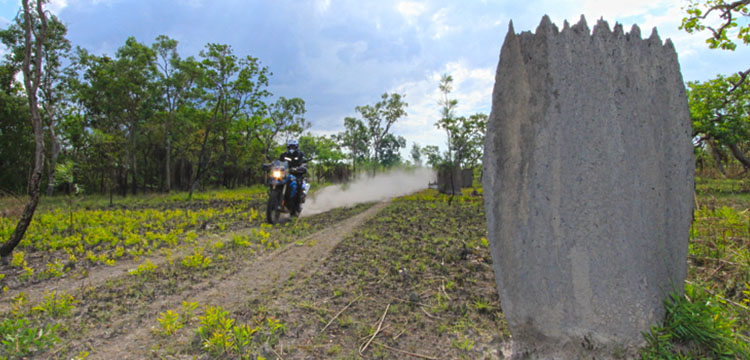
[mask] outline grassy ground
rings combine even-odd
[[[437,358],[500,359],[509,335],[498,300],[487,242],[482,197],[466,193],[452,198],[426,191],[398,199],[344,240],[324,263],[304,276],[292,276],[281,286],[246,299],[243,308],[228,311],[211,304],[183,304],[163,313],[152,325],[155,336],[152,353],[155,358],[342,358]],[[67,345],[85,339],[95,328],[162,296],[182,291],[194,282],[235,272],[238,261],[289,243],[367,208],[343,209],[300,221],[297,227],[261,227],[264,192],[260,189],[212,193],[188,202],[181,196],[147,196],[109,208],[106,199],[77,203],[71,224],[64,199],[43,209],[39,218],[42,224],[18,252],[25,254],[9,267],[0,268],[0,285],[14,296],[0,324],[5,346],[0,348],[0,357],[72,358],[86,355],[86,347]],[[642,350],[643,358],[743,358],[750,335],[750,194],[744,181],[701,179],[696,181],[696,212],[691,234],[687,291],[669,304],[666,324],[645,335],[650,345]],[[32,286],[51,287],[66,279],[86,279],[126,261],[131,263],[134,274],[107,281],[72,295],[60,292],[29,298],[17,294]],[[215,236],[246,229],[248,234],[217,242]],[[154,256],[164,261],[152,269],[146,261]],[[8,232],[7,222],[0,230]]]

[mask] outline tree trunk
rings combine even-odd
[[[172,111],[170,110],[168,114],[167,119],[165,133],[166,154],[165,159],[165,184],[164,191],[168,194],[171,190],[171,171],[170,167],[171,145],[170,133],[171,129],[172,119]]]
[[[740,149],[738,148],[736,144],[730,144],[729,147],[733,155],[743,166],[746,169],[750,168],[750,159],[744,155]]]
[[[712,156],[713,157],[717,167],[723,177],[726,177],[726,172],[724,168],[722,159],[718,149],[714,141],[709,141],[709,144],[711,148],[711,152]]]
[[[56,166],[57,161],[60,150],[59,140],[54,129],[55,125],[55,121],[51,119],[50,122],[50,130],[51,150],[51,154],[49,164],[49,174],[47,190],[47,196],[52,196],[54,191],[55,182]]]
[[[132,194],[137,196],[137,154],[137,124],[134,123],[132,127],[132,144],[131,142],[132,150],[131,154],[132,160],[131,158],[132,167],[131,165],[132,173],[131,171],[132,177]]]
[[[201,150],[198,161],[198,166],[197,173],[190,186],[188,199],[192,199],[192,194],[196,189],[200,180],[201,176],[203,175],[206,159],[205,159],[207,148],[207,144],[211,128],[215,120],[218,113],[219,103],[217,102],[213,115],[206,126],[206,129],[203,140]]]
[[[32,29],[32,18],[28,0],[22,0],[25,27],[24,31],[25,39],[25,50],[22,68],[24,76],[24,82],[30,107],[30,119],[34,133],[35,146],[34,169],[28,187],[30,198],[13,232],[7,242],[0,247],[0,257],[4,263],[23,238],[28,227],[31,222],[40,198],[42,173],[44,158],[44,144],[42,122],[38,106],[36,93],[39,87],[42,70],[42,46],[46,37],[47,25],[46,15],[43,10],[41,1],[37,1],[36,9],[41,22],[39,33],[34,33]],[[33,69],[31,65],[32,35],[34,35],[34,42],[35,59]]]

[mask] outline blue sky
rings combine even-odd
[[[489,113],[492,88],[500,49],[511,19],[517,32],[534,30],[545,13],[560,26],[564,20],[575,23],[583,13],[591,27],[601,16],[612,25],[617,21],[629,29],[633,23],[639,24],[645,37],[656,27],[663,40],[670,37],[677,48],[684,80],[704,80],[746,68],[750,47],[745,46],[734,52],[707,49],[704,35],[689,35],[677,29],[687,0],[642,0],[620,1],[595,0],[465,1],[433,0],[426,1],[248,0],[51,0],[49,8],[67,25],[71,42],[97,54],[113,54],[130,35],[149,45],[158,35],[165,34],[179,41],[178,50],[182,56],[195,55],[209,42],[230,44],[237,55],[257,56],[273,72],[270,87],[275,96],[300,97],[305,99],[313,133],[328,134],[342,131],[344,116],[356,116],[355,106],[375,103],[385,91],[405,93],[409,115],[395,126],[393,132],[419,144],[444,146],[445,134],[433,126],[439,115],[437,84],[441,74],[450,73],[455,79],[453,96],[459,100],[457,114]],[[0,26],[5,27],[18,11],[18,0],[0,0]]]

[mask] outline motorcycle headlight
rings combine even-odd
[[[272,177],[276,179],[280,179],[282,176],[282,172],[279,170],[274,170],[272,173]]]

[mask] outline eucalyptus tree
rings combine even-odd
[[[33,131],[29,119],[29,114],[27,100],[22,87],[14,79],[16,71],[13,65],[6,63],[1,63],[0,69],[0,195],[25,193],[28,185],[27,170],[33,166],[34,144],[33,137],[29,136]]]
[[[449,98],[449,94],[453,89],[453,80],[452,76],[448,74],[443,74],[440,80],[439,89],[442,94],[442,98],[438,102],[441,106],[441,117],[436,123],[437,127],[446,131],[448,147],[445,160],[450,164],[456,167],[471,168],[476,167],[482,155],[485,131],[488,117],[486,114],[478,113],[468,117],[462,116],[456,116],[455,109],[458,103],[456,99]]]
[[[16,226],[10,237],[0,248],[0,256],[3,262],[7,262],[9,256],[22,239],[32,219],[40,198],[40,187],[42,175],[44,156],[44,143],[42,118],[39,107],[37,93],[39,89],[44,68],[43,46],[48,35],[48,19],[43,7],[43,1],[30,2],[29,0],[22,0],[22,11],[21,15],[23,26],[23,43],[24,55],[21,67],[30,113],[30,120],[33,130],[35,147],[34,158],[34,165],[28,187],[30,197]],[[34,21],[34,15],[39,21]]]
[[[197,171],[191,183],[189,197],[191,197],[205,173],[210,160],[213,146],[210,142],[213,132],[217,136],[213,139],[223,148],[217,161],[222,171],[224,185],[228,186],[231,173],[228,165],[232,159],[231,138],[235,136],[232,131],[243,127],[237,124],[256,117],[265,110],[264,98],[270,95],[267,89],[270,72],[267,67],[261,65],[260,61],[256,58],[249,56],[240,59],[235,55],[229,45],[208,43],[200,55],[202,59],[201,66],[204,72],[201,85],[205,89],[203,104],[211,111],[204,124]],[[237,142],[236,136],[233,141]]]
[[[127,162],[126,153],[127,144],[125,128],[121,121],[121,107],[117,100],[118,95],[113,77],[115,60],[106,55],[98,56],[91,54],[86,50],[78,47],[73,58],[69,81],[73,94],[73,99],[81,111],[76,121],[70,123],[77,131],[77,138],[72,142],[77,148],[82,172],[89,174],[84,178],[86,187],[95,189],[97,184],[100,192],[114,192],[114,184],[119,184],[121,192],[126,190],[122,176],[124,170],[123,166]]]
[[[336,138],[341,145],[348,150],[350,158],[352,162],[352,172],[356,174],[357,164],[368,159],[369,157],[369,145],[371,138],[370,138],[368,129],[364,123],[360,120],[352,117],[346,117],[344,120],[344,126],[345,130],[336,135]]]
[[[58,156],[61,150],[61,143],[58,130],[59,124],[66,111],[69,95],[66,79],[61,63],[68,57],[71,47],[70,43],[65,37],[67,30],[57,17],[51,16],[49,23],[48,35],[43,47],[44,65],[44,70],[40,88],[41,102],[46,117],[48,130],[50,135],[50,154],[48,170],[48,180],[47,195],[51,196],[54,191]]]
[[[324,177],[327,181],[339,181],[346,174],[341,174],[338,170],[344,166],[343,162],[345,155],[340,151],[339,146],[334,136],[316,136],[309,133],[299,138],[300,149],[310,161],[309,163],[311,172],[311,176],[315,176],[319,180]]]
[[[442,156],[438,147],[434,145],[427,145],[420,150],[421,154],[425,156],[426,160],[426,164],[433,168],[436,168],[444,161]]]
[[[240,68],[236,78],[229,89],[229,105],[228,124],[223,137],[223,178],[224,186],[229,187],[232,180],[237,178],[244,168],[260,164],[259,157],[248,154],[253,151],[250,132],[257,132],[261,130],[254,124],[254,120],[261,119],[268,107],[264,100],[272,94],[267,90],[270,73],[268,67],[262,65],[259,59],[251,56],[247,56],[239,60]]]
[[[290,98],[280,97],[273,104],[268,107],[267,117],[263,118],[257,133],[257,138],[263,146],[263,155],[267,161],[271,160],[270,151],[278,139],[284,142],[290,138],[295,138],[300,136],[310,125],[306,120],[304,116],[306,112],[304,99],[298,98]]]
[[[56,162],[61,149],[58,128],[59,119],[62,115],[61,110],[66,92],[64,88],[64,80],[62,62],[67,57],[71,47],[69,42],[65,37],[67,29],[56,16],[52,15],[45,19],[46,35],[42,45],[42,72],[38,94],[43,122],[49,134],[49,156],[46,157],[48,161],[48,180],[47,195],[53,195]],[[0,31],[0,40],[9,50],[5,59],[10,69],[19,71],[24,58],[25,51],[24,24],[26,17],[19,16],[6,30]],[[36,14],[31,13],[29,17],[33,28],[38,29],[42,27],[42,19]]]
[[[380,161],[380,154],[381,144],[388,134],[393,124],[401,118],[407,115],[405,108],[409,105],[403,101],[403,96],[397,93],[389,94],[387,92],[381,95],[381,100],[374,105],[357,106],[355,110],[360,113],[362,117],[366,122],[371,140],[370,143],[372,149],[373,159],[373,172],[375,172]]]
[[[141,125],[154,115],[154,102],[159,96],[155,96],[157,92],[155,54],[151,48],[138,42],[131,36],[126,40],[125,45],[119,48],[116,54],[117,60],[114,64],[114,93],[120,95],[110,100],[117,102],[121,107],[119,114],[127,128],[130,147],[128,151],[130,163],[130,173],[132,177],[132,191],[134,195],[137,191],[138,179],[138,137]]]
[[[165,112],[164,133],[164,181],[163,190],[169,192],[172,186],[171,181],[173,124],[180,107],[193,105],[192,101],[199,93],[197,86],[203,74],[200,64],[192,56],[182,60],[177,51],[178,42],[165,35],[158,35],[152,48],[156,56],[157,75],[159,79],[160,94],[162,98]]]
[[[114,59],[106,55],[96,56],[79,47],[75,59],[76,67],[81,72],[76,79],[71,81],[76,91],[76,100],[85,111],[86,126],[97,130],[101,133],[94,139],[108,143],[98,145],[115,151],[107,154],[89,154],[103,162],[99,168],[102,172],[102,177],[106,177],[109,169],[115,167],[113,176],[117,176],[117,182],[123,195],[127,193],[128,184],[134,194],[138,192],[139,172],[139,136],[142,131],[141,127],[154,116],[156,105],[159,100],[156,74],[155,51],[131,37],[117,50]]]
[[[377,151],[378,152],[379,164],[387,168],[401,164],[400,149],[406,147],[406,141],[404,137],[400,136],[396,136],[388,132],[383,138]]]

